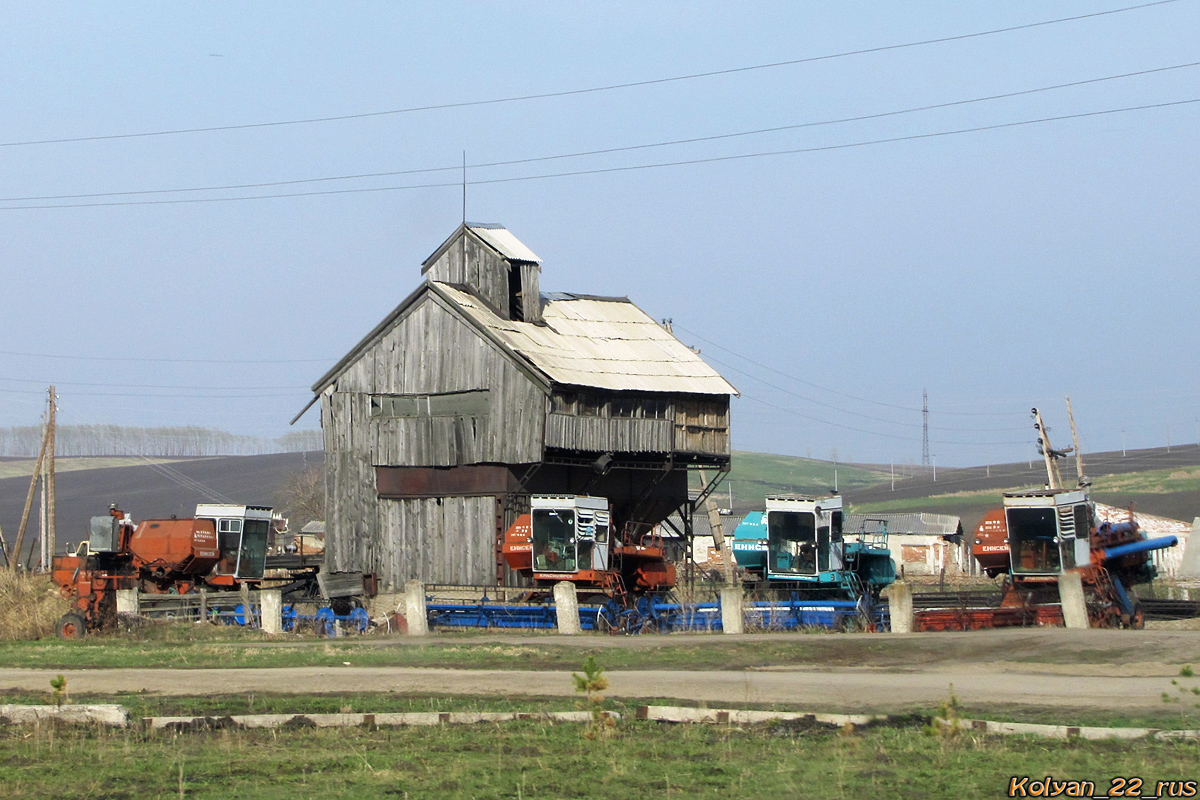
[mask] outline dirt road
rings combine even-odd
[[[1200,631],[1069,631],[1057,629],[884,636],[878,635],[810,637],[813,651],[804,663],[742,670],[610,670],[610,697],[667,698],[725,704],[752,703],[788,703],[815,710],[884,712],[937,703],[947,698],[951,689],[966,704],[1088,708],[1153,709],[1184,663],[1200,667]],[[569,671],[467,670],[400,667],[360,667],[359,666],[172,670],[139,668],[79,670],[0,669],[0,687],[44,691],[53,675],[64,672],[73,693],[111,693],[135,691],[180,695],[257,692],[306,694],[368,691],[436,694],[568,696],[575,694]],[[512,637],[477,639],[480,644],[498,642],[644,648],[682,643],[684,637]],[[393,645],[403,647],[419,643],[406,639]]]
[[[1123,677],[1037,673],[1005,667],[980,667],[970,668],[941,668],[909,673],[858,668],[836,670],[764,670],[691,672],[669,671],[610,672],[610,697],[669,698],[717,703],[788,703],[818,710],[896,710],[917,705],[932,705],[949,697],[950,686],[963,703],[1096,708],[1153,708],[1170,682],[1166,677]],[[411,668],[307,668],[194,670],[128,669],[67,671],[68,684],[75,693],[111,693],[135,691],[180,695],[212,693],[276,692],[301,694],[373,691],[379,692],[569,696],[574,694],[570,673],[484,670],[446,670]],[[0,686],[43,691],[58,671],[0,669]]]

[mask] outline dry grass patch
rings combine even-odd
[[[69,602],[60,595],[58,588],[48,575],[3,568],[0,572],[0,639],[5,641],[38,639],[53,636],[57,621],[69,608]]]

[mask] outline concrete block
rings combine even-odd
[[[268,634],[282,634],[282,601],[280,589],[264,590],[260,593],[262,624],[263,631]]]
[[[139,614],[139,608],[138,593],[136,589],[116,590],[116,603],[118,615],[130,615],[135,616]]]
[[[724,634],[742,634],[744,630],[744,594],[740,587],[727,587],[719,589],[722,629]]]
[[[1074,570],[1068,570],[1059,577],[1059,592],[1065,627],[1069,629],[1087,629],[1089,625],[1086,603],[1080,573]]]
[[[565,635],[576,635],[582,633],[577,594],[575,584],[569,581],[561,581],[555,584],[553,591],[558,632]]]
[[[914,626],[912,589],[908,584],[902,581],[896,581],[888,587],[888,599],[892,633],[913,633]]]
[[[28,705],[6,704],[0,706],[0,724],[29,724],[52,721],[73,724],[96,724],[112,727],[125,727],[129,724],[130,713],[128,709],[119,705]]]
[[[1186,537],[1180,537],[1183,549],[1177,578],[1183,580],[1191,580],[1200,579],[1200,517],[1195,517],[1191,531]]]
[[[428,635],[428,624],[424,584],[414,580],[406,583],[404,604],[405,610],[405,617],[408,627],[407,634],[414,636]]]

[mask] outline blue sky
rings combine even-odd
[[[1125,2],[746,3],[183,4],[6,4],[0,14],[0,195],[21,198],[252,184],[448,166],[550,156],[872,115],[1174,66],[1179,69],[954,107],[705,142],[468,171],[468,219],[501,222],[544,258],[543,290],[626,295],[703,352],[744,394],[734,402],[734,447],[844,460],[920,462],[921,390],[929,390],[932,455],[945,466],[1021,460],[1033,450],[1028,408],[1042,407],[1059,443],[1068,437],[1063,395],[1071,395],[1086,450],[1152,446],[1200,439],[1196,266],[1200,249],[1196,103],[942,136],[928,134],[1200,98],[1199,46],[1200,4],[1179,0],[1140,9],[966,39],[603,92],[309,124],[34,145],[21,142],[283,121],[549,93],[846,53],[1119,9]],[[45,382],[58,382],[62,422],[207,425],[247,434],[278,435],[308,399],[307,387],[418,284],[420,263],[461,220],[461,187],[390,188],[459,181],[455,171],[248,189],[0,202],[0,258],[5,300],[0,327],[0,425],[36,424]],[[811,152],[497,183],[482,181],[782,151]],[[202,203],[91,205],[369,188],[380,191]]]

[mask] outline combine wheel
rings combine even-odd
[[[1134,612],[1130,618],[1128,626],[1129,627],[1137,630],[1144,629],[1145,617],[1144,611],[1139,604],[1134,606]]]
[[[78,639],[83,637],[86,633],[86,621],[83,615],[77,612],[73,611],[62,616],[56,625],[56,632],[59,638],[64,639]]]

